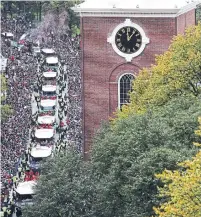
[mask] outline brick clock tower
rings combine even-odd
[[[185,0],[128,0],[86,0],[85,2],[73,8],[74,11],[79,13],[81,21],[81,42],[82,56],[83,112],[83,128],[84,144],[83,151],[87,156],[95,132],[100,126],[101,122],[108,119],[116,109],[129,102],[128,92],[131,88],[131,82],[137,76],[140,69],[147,67],[154,63],[156,54],[161,54],[167,50],[174,35],[180,34],[184,33],[185,28],[196,23],[196,9],[200,3],[196,2],[187,3]]]

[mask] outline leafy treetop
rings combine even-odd
[[[5,95],[7,88],[7,84],[5,76],[2,74],[0,75],[1,77],[1,117],[2,121],[5,121],[8,116],[12,114],[12,111],[11,106],[5,103],[6,97],[6,93]]]
[[[161,174],[156,175],[156,177],[161,179],[165,184],[164,188],[159,188],[160,192],[160,196],[167,198],[167,201],[158,208],[154,208],[156,214],[160,217],[173,217],[171,216],[178,217],[201,217],[201,151],[199,151],[195,157],[191,160],[185,161],[178,165],[182,167],[186,170],[180,170],[172,171],[166,170]],[[200,136],[201,134],[201,118],[198,119],[200,124],[199,128],[195,133]],[[196,142],[196,146],[200,146],[200,144]]]

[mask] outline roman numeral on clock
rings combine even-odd
[[[136,43],[136,47],[138,47],[139,49],[140,45],[139,43],[138,43]]]
[[[127,49],[124,47],[122,47],[121,50],[124,51]]]
[[[133,30],[132,34],[135,34],[136,30]]]

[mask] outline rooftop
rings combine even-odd
[[[80,4],[81,5],[77,5],[72,9],[76,12],[79,12],[81,16],[82,16],[87,13],[109,13],[107,12],[115,13],[132,12],[137,14],[142,13],[153,13],[162,14],[166,13],[167,14],[173,14],[182,13],[182,11],[186,11],[185,12],[194,8],[200,3],[201,3],[201,0],[167,0],[169,1],[163,0],[130,0],[84,0],[86,1]]]

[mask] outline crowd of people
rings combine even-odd
[[[11,216],[14,211],[16,197],[15,193],[10,194],[20,181],[24,181],[37,180],[39,174],[33,174],[29,166],[29,161],[27,156],[30,154],[30,147],[37,145],[34,139],[34,133],[31,129],[36,128],[37,119],[39,115],[45,115],[45,112],[38,112],[42,96],[38,96],[34,99],[38,102],[38,110],[37,114],[32,114],[32,95],[35,88],[41,91],[41,86],[46,83],[41,79],[37,84],[38,76],[37,72],[41,59],[36,57],[30,47],[30,41],[37,41],[39,38],[33,38],[30,34],[27,38],[28,43],[22,50],[12,46],[4,36],[1,41],[1,51],[3,56],[8,59],[7,67],[4,73],[7,81],[8,86],[5,103],[11,105],[12,111],[11,115],[2,125],[1,139],[2,143],[1,150],[2,154],[1,161],[1,202],[2,212],[4,216]],[[74,143],[80,152],[82,148],[81,105],[81,75],[79,64],[80,60],[79,45],[79,37],[74,38],[66,37],[62,37],[55,32],[50,43],[49,41],[43,39],[51,34],[47,32],[40,42],[41,48],[50,46],[59,54],[60,66],[59,65],[60,75],[55,84],[59,84],[59,91],[57,96],[58,100],[58,112],[46,112],[47,114],[58,114],[58,120],[54,125],[56,133],[59,135],[57,140],[51,141],[51,146],[55,145],[55,149],[59,151],[66,148],[67,145]],[[1,21],[1,28],[2,32],[11,32],[14,36],[13,41],[19,41],[20,37],[31,28],[31,23],[22,16],[14,19],[3,18]],[[16,212],[17,217],[21,215],[20,207],[17,207]],[[50,70],[41,66],[40,73],[43,70]],[[47,143],[42,143],[39,145],[44,145]]]
[[[1,129],[1,155],[1,200],[2,204],[1,204],[4,209],[4,215],[6,206],[6,211],[9,217],[12,213],[13,209],[13,201],[10,200],[9,193],[12,188],[16,183],[16,177],[15,175],[18,171],[22,155],[26,149],[29,136],[30,121],[31,109],[31,105],[30,101],[32,89],[32,85],[36,77],[35,73],[36,67],[35,61],[33,56],[31,53],[27,52],[17,49],[17,47],[12,47],[6,42],[8,41],[6,37],[2,37],[1,44],[1,51],[3,56],[8,59],[7,62],[7,67],[4,73],[7,81],[7,96],[5,102],[2,102],[10,105],[12,109],[12,115],[4,122],[2,122]],[[1,23],[1,32],[11,32],[14,36],[13,40],[18,40],[21,34],[23,34],[29,25],[25,19],[21,18],[17,18],[13,20],[2,18]]]

